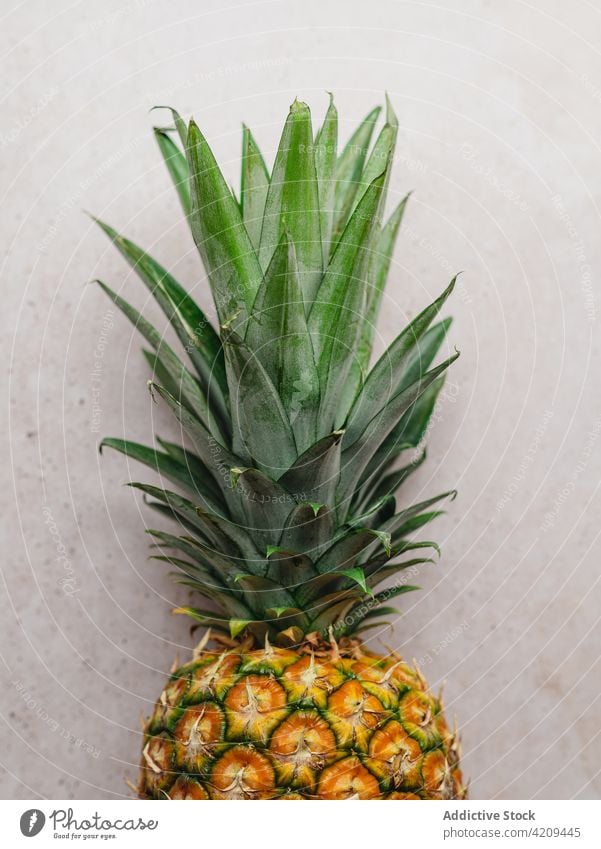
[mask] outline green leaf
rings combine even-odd
[[[183,533],[188,533],[203,539],[203,541],[207,541],[196,527],[191,524],[182,516],[177,514],[165,504],[158,501],[154,501],[145,497],[144,500],[145,505],[163,517],[171,521],[176,521],[178,525],[178,529]]]
[[[229,484],[229,475],[232,468],[240,465],[240,459],[234,455],[219,442],[195,416],[164,388],[157,384],[151,384],[151,388],[159,394],[170,408],[190,438],[201,460],[220,487],[226,502],[230,510],[236,510],[238,506],[238,498]]]
[[[173,380],[168,370],[161,361],[160,357],[155,351],[151,351],[146,349],[141,350],[149,366],[153,381],[155,379],[168,389],[169,392],[175,396],[179,395],[179,386]]]
[[[154,297],[172,325],[179,339],[189,356],[212,402],[217,404],[221,417],[227,417],[227,408],[224,398],[227,392],[223,354],[220,339],[207,317],[185,290],[166,270],[135,244],[121,235],[107,224],[94,217],[96,222],[111,240],[122,255],[134,269]]]
[[[250,468],[245,469],[233,468],[233,481],[236,491],[240,496],[240,503],[247,529],[261,550],[267,551],[268,547],[278,544],[285,521],[295,504],[291,495],[269,477],[256,469]]]
[[[382,582],[404,570],[421,565],[436,562],[431,558],[415,558],[404,562],[392,564],[376,569],[369,573],[368,580],[370,587],[374,587],[382,583]]]
[[[167,504],[172,512],[185,519],[193,528],[196,533],[200,532],[205,539],[215,550],[235,559],[242,559],[256,574],[264,569],[264,559],[257,550],[250,536],[239,525],[229,521],[217,513],[210,512],[203,506],[198,506],[174,493],[143,484],[131,483],[130,485],[137,488]]]
[[[443,294],[424,310],[400,333],[371,370],[356,399],[350,412],[346,426],[344,445],[346,451],[357,441],[372,419],[386,407],[392,397],[402,390],[419,380],[424,374],[424,365],[431,350],[437,351],[440,343],[439,333],[428,339],[428,344],[423,352],[419,350],[419,344],[433,319],[438,313],[453,290],[456,278],[454,278]]]
[[[387,495],[396,493],[401,486],[422,464],[427,456],[424,450],[417,458],[410,463],[382,478],[376,487],[373,493],[370,497],[377,500]]]
[[[343,431],[335,431],[317,442],[304,452],[280,478],[278,482],[300,502],[313,502],[335,508],[335,494],[340,475],[340,455],[343,436]]]
[[[425,548],[430,548],[434,550],[439,558],[441,553],[440,547],[436,542],[429,540],[421,540],[417,541],[401,540],[394,544],[391,550],[391,557],[395,557],[410,551]]]
[[[370,288],[368,292],[367,308],[361,334],[357,357],[357,375],[362,378],[365,371],[369,365],[378,316],[387,279],[394,247],[409,195],[407,195],[399,204],[380,232],[371,265]]]
[[[384,546],[375,541],[364,549],[358,561],[363,565],[372,558],[379,559],[383,563],[390,559],[414,548],[425,547],[435,547],[438,552],[438,546],[428,543],[414,542],[406,539],[407,535],[419,529],[440,516],[445,511],[434,511],[427,513],[422,513],[421,511],[445,498],[455,497],[455,490],[431,498],[398,512],[381,523],[380,531],[388,536],[388,544]],[[377,554],[384,547],[384,554]]]
[[[297,604],[293,594],[279,583],[263,576],[240,573],[236,578],[236,582],[243,586],[255,613],[260,617],[271,610],[294,611],[299,614],[306,624],[308,624],[306,618],[302,612],[296,609]]]
[[[381,592],[375,594],[374,599],[377,602],[383,602],[407,593],[420,590],[419,586],[403,584],[391,587],[381,591]]]
[[[276,619],[284,618],[288,619],[291,617],[297,618],[306,622],[306,618],[303,613],[299,608],[286,606],[274,606],[267,608],[265,612],[270,616]],[[305,630],[307,630],[305,626]]]
[[[221,502],[221,493],[215,486],[207,468],[198,461],[202,468],[181,463],[172,457],[157,450],[131,441],[115,438],[105,438],[100,445],[100,451],[104,446],[118,451],[131,459],[141,462],[172,482],[182,486],[205,504],[210,509]]]
[[[391,437],[397,440],[392,444],[406,443],[416,448],[426,436],[429,423],[439,394],[444,385],[446,375],[442,374],[438,379],[434,380],[416,400],[403,416]]]
[[[183,606],[173,609],[172,613],[176,614],[185,615],[191,618],[205,627],[228,633],[230,622],[228,618],[219,617],[215,612],[187,606]]]
[[[280,546],[285,549],[301,552],[309,556],[313,560],[317,560],[334,533],[334,512],[322,504],[316,511],[313,505],[306,503],[302,503],[294,507],[286,520],[280,541]]]
[[[231,521],[216,513],[209,513],[200,505],[196,510],[203,523],[210,526],[215,537],[225,537],[239,549],[245,562],[254,573],[259,573],[264,567],[264,559],[258,550],[251,536],[236,522]],[[206,530],[207,536],[210,532]]]
[[[174,583],[188,587],[195,591],[200,597],[213,602],[222,613],[227,613],[226,604],[220,604],[220,601],[225,598],[222,590],[213,590],[207,587],[207,585],[197,578],[188,576],[180,577],[180,570],[175,572],[171,573]]]
[[[395,547],[406,543],[405,537],[409,534],[419,529],[445,513],[445,511],[431,511],[426,513],[421,513],[409,519],[401,525],[398,526],[392,536]]]
[[[414,530],[431,520],[437,517],[440,513],[423,514],[429,517],[411,527],[407,526],[408,521],[423,513],[423,511],[444,499],[451,498],[452,501],[457,495],[456,490],[450,490],[415,504],[398,512],[383,524],[381,529],[391,534],[398,531],[402,528],[404,533]]]
[[[376,216],[384,184],[385,177],[381,174],[371,185],[358,205],[343,234],[327,269],[309,317],[309,328],[318,360],[318,368],[321,390],[318,431],[325,432],[332,430],[346,418],[347,410],[340,406],[345,384],[358,344],[366,295],[366,276],[369,263],[370,240],[377,222]]]
[[[404,450],[417,447],[424,438],[439,394],[444,384],[445,375],[432,382],[432,383],[416,400],[382,444],[375,454],[369,465],[360,479],[361,486],[367,490],[381,480],[384,469],[394,462],[397,456]]]
[[[385,494],[374,501],[362,512],[358,514],[353,513],[351,517],[347,519],[346,524],[350,527],[366,527],[376,529],[387,519],[395,513],[396,507],[396,501],[394,497],[388,494]]]
[[[231,545],[231,541],[227,538],[217,538],[209,525],[200,518],[196,507],[191,501],[176,493],[151,485],[133,481],[128,485],[164,503],[176,517],[181,517],[197,531],[201,532],[208,540],[219,547],[224,553],[234,556],[239,555],[239,550]]]
[[[245,628],[253,623],[253,620],[247,619],[231,619],[229,622],[230,635],[232,639],[236,639],[242,632]]]
[[[254,250],[244,225],[238,205],[224,179],[207,142],[195,123],[191,121],[189,126],[186,152],[190,170],[192,207],[190,222],[193,236],[209,278],[220,322],[225,323],[237,315],[243,318],[252,305],[261,279],[261,270]]]
[[[154,128],[154,132],[156,140],[168,170],[176,189],[185,215],[189,216],[191,208],[189,185],[189,170],[186,158],[182,152],[171,139],[168,134],[159,128]]]
[[[224,343],[229,387],[233,434],[233,449],[245,459],[246,464],[252,463],[276,479],[293,463],[297,456],[297,449],[292,429],[278,393],[265,369],[247,345],[243,343],[237,335],[224,329]]]
[[[316,563],[317,570],[321,575],[331,571],[341,571],[340,567],[347,568],[353,567],[357,558],[367,547],[375,543],[390,545],[390,535],[380,531],[367,528],[361,528],[348,531],[331,545]]]
[[[166,109],[170,111],[174,122],[174,128],[178,134],[183,148],[186,149],[188,132],[186,124],[176,109],[169,106],[154,106],[151,111],[159,109]]]
[[[381,263],[379,251],[382,232],[378,227],[379,234],[368,261],[368,272],[369,284],[358,330],[358,339],[356,345],[356,353],[352,360],[344,385],[341,401],[341,408],[345,414],[350,409],[363,382],[365,370],[368,366],[379,303],[383,289],[388,268],[388,262]],[[398,129],[398,123],[387,95],[386,99],[387,113],[387,121],[380,133],[361,177],[361,184],[357,193],[352,209],[356,208],[357,201],[382,171],[383,166],[386,165],[384,185],[377,214],[379,220],[383,214],[390,175],[388,164],[392,161]],[[394,228],[395,217],[393,214],[393,228],[383,228],[384,233],[393,236],[392,243],[397,234]],[[374,267],[375,269],[375,293],[374,290]],[[388,245],[384,244],[384,250],[388,250]]]
[[[397,608],[391,606],[379,605],[378,607],[372,610],[365,615],[365,619],[369,618],[373,618],[374,616],[391,615],[399,615],[399,612]]]
[[[360,199],[369,186],[383,171],[387,164],[393,157],[398,131],[398,122],[393,110],[388,96],[386,96],[386,123],[380,132],[361,175],[351,209],[351,214]],[[385,189],[382,200],[382,205],[385,198],[389,174],[388,170]]]
[[[324,638],[328,639],[329,635],[328,632],[330,627],[335,625],[338,620],[343,620],[347,614],[361,596],[357,594],[352,594],[347,591],[336,596],[325,606],[316,605],[316,609],[318,613],[313,620],[311,625],[311,629],[322,633]],[[334,599],[341,596],[340,602]]]
[[[395,608],[388,606],[384,606],[379,603],[375,603],[372,598],[367,602],[362,602],[348,611],[346,617],[340,627],[337,627],[336,634],[338,639],[344,636],[349,636],[361,632],[385,625],[390,623],[384,620],[374,623],[362,624],[368,620],[381,616],[390,615],[400,616],[399,611]]]
[[[347,223],[359,186],[359,182],[363,169],[374,128],[381,111],[381,107],[377,107],[369,113],[349,140],[337,160],[335,171],[335,207],[333,233],[332,242],[336,244]]]
[[[408,359],[399,384],[399,388],[404,388],[414,382],[428,370],[440,348],[445,338],[452,321],[450,317],[427,329],[423,335]]]
[[[371,589],[366,582],[364,573],[360,567],[350,569],[331,571],[310,580],[305,584],[297,595],[304,608],[311,612],[320,610],[325,611],[340,601],[345,600],[346,604],[350,607],[354,604],[356,599],[364,595],[373,596]]]
[[[145,531],[156,540],[155,546],[161,549],[168,548],[182,552],[194,561],[194,568],[198,568],[203,574],[213,576],[215,582],[227,588],[227,583],[233,583],[233,579],[239,568],[234,559],[230,559],[216,552],[212,552],[205,542],[196,537],[172,534],[171,532],[149,528]]]
[[[197,562],[189,562],[172,555],[152,555],[149,559],[155,561],[167,563],[175,567],[189,577],[199,582],[204,581],[204,586],[211,590],[220,589],[225,595],[228,591],[227,588],[212,571],[206,569]]]
[[[156,436],[157,441],[169,457],[185,469],[193,481],[195,486],[193,494],[206,489],[209,495],[203,502],[203,506],[215,513],[221,513],[226,507],[221,488],[214,480],[206,465],[202,462],[198,456],[191,451],[183,448],[181,444],[172,443]],[[219,509],[215,510],[211,507],[211,502],[219,503]]]
[[[377,449],[391,432],[404,413],[409,410],[425,389],[441,375],[457,357],[458,353],[427,373],[419,380],[393,397],[387,404],[369,423],[350,448],[343,450],[342,469],[338,493],[338,501],[341,506],[342,514],[349,509],[351,498],[364,471],[368,466]]]
[[[302,586],[317,574],[310,558],[304,554],[279,548],[269,547],[268,552],[268,576],[282,586],[293,591]]]
[[[400,585],[382,591],[374,595],[372,599],[363,601],[356,605],[347,612],[344,627],[337,629],[337,636],[346,636],[358,631],[362,622],[367,619],[382,615],[399,614],[396,608],[392,608],[387,606],[382,607],[384,602],[405,593],[415,591],[420,589],[420,587],[409,585]]]
[[[298,280],[296,256],[294,244],[284,232],[257,294],[246,335],[246,343],[260,360],[276,389],[293,430],[298,450],[302,451],[315,441],[316,410],[319,404],[319,381],[303,306],[303,297]]]
[[[251,242],[256,252],[258,253],[260,244],[261,232],[269,183],[269,175],[262,155],[250,130],[247,126],[243,125],[242,173],[241,182],[241,207],[243,220]]]
[[[363,634],[367,631],[376,629],[381,630],[387,626],[392,626],[393,624],[390,620],[386,619],[380,619],[376,622],[370,622],[366,624],[361,625],[354,633],[359,633]],[[378,611],[374,612],[377,613]]]
[[[204,385],[219,404],[222,414],[227,412],[223,398],[227,390],[223,357],[220,339],[207,317],[183,288],[166,270],[135,244],[119,234],[111,227],[95,217],[96,222],[111,239],[124,258],[129,262],[153,295],[172,325],[179,339],[189,355]]]
[[[373,596],[373,593],[368,585],[367,585],[365,573],[361,567],[355,567],[350,569],[342,570],[338,573],[345,576],[361,587],[366,594]]]
[[[277,153],[266,200],[259,255],[262,268],[267,269],[284,230],[288,231],[296,249],[300,284],[307,310],[316,293],[322,273],[322,254],[319,209],[319,199],[310,112],[306,104],[295,101],[292,105],[284,128]]]
[[[101,281],[97,281],[102,290],[106,293],[156,351],[174,386],[178,387],[178,396],[191,413],[206,424],[215,435],[220,435],[220,430],[214,416],[210,414],[205,396],[199,384],[159,333],[137,310]]]
[[[337,152],[338,116],[332,94],[324,122],[317,133],[315,141],[315,165],[318,183],[321,236],[323,260],[323,266],[327,267],[330,254],[330,241],[332,232],[334,211],[335,175]]]

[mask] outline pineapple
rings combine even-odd
[[[370,369],[374,327],[407,198],[382,220],[398,125],[388,101],[384,126],[371,144],[380,108],[367,115],[341,152],[337,153],[338,115],[332,100],[314,139],[309,108],[296,100],[290,108],[271,174],[250,130],[244,126],[240,198],[230,190],[201,131],[172,110],[173,126],[154,131],[206,271],[215,306],[218,331],[178,282],[146,253],[103,222],[98,222],[156,299],[187,354],[187,366],[151,324],[115,291],[99,283],[146,339],[151,393],[172,411],[186,436],[185,445],[159,439],[154,449],[115,437],[101,443],[149,466],[175,488],[132,482],[158,513],[176,520],[180,531],[149,530],[161,553],[156,557],[175,568],[180,582],[209,604],[177,608],[206,631],[190,662],[174,671],[145,726],[139,788],[140,798],[175,799],[458,799],[467,797],[460,770],[458,736],[446,723],[440,698],[432,694],[419,670],[391,651],[383,657],[367,649],[359,635],[384,624],[380,617],[396,613],[389,601],[417,588],[406,579],[438,549],[434,542],[415,539],[415,532],[440,514],[434,506],[455,495],[449,491],[416,504],[397,504],[397,490],[424,460],[423,438],[446,372],[458,353],[433,366],[451,321],[435,321],[455,282],[405,328]]]

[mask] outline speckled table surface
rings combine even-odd
[[[599,718],[599,555],[601,451],[601,249],[599,204],[601,193],[601,12],[588,2],[392,2],[245,2],[228,10],[216,2],[132,0],[3,4],[1,167],[2,216],[3,442],[0,712],[3,722],[0,793],[6,797],[118,798],[130,794],[123,778],[134,778],[140,743],[138,717],[149,709],[177,652],[184,659],[192,643],[187,623],[171,616],[170,606],[185,599],[158,564],[149,563],[144,526],[150,519],[135,492],[121,486],[134,472],[119,455],[98,456],[98,440],[105,434],[149,439],[152,417],[159,432],[170,433],[170,419],[150,402],[139,339],[89,280],[100,276],[156,315],[141,288],[81,210],[93,210],[151,250],[208,306],[207,285],[152,138],[149,106],[168,103],[197,118],[233,183],[237,181],[241,120],[249,123],[272,154],[288,105],[297,94],[321,116],[330,90],[336,94],[344,134],[388,90],[400,118],[400,140],[391,188],[393,199],[414,190],[395,257],[380,329],[382,343],[444,287],[456,270],[465,271],[451,307],[455,320],[450,339],[462,352],[435,417],[427,463],[411,482],[410,497],[457,486],[460,494],[436,528],[444,556],[419,577],[424,591],[405,597],[401,615],[383,641],[420,661],[433,687],[445,682],[446,703],[463,731],[465,768],[474,798],[595,798],[601,793]]]

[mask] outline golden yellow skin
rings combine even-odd
[[[367,651],[358,641],[347,641],[347,646],[284,648],[248,649],[244,644],[218,651],[202,651],[198,658],[178,669],[167,684],[145,729],[139,793],[142,798],[171,799],[463,799],[467,797],[459,766],[459,743],[445,721],[440,700],[430,693],[421,674],[396,656],[382,657]]]

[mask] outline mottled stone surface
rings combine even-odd
[[[389,90],[401,128],[391,200],[414,190],[397,250],[380,326],[383,342],[442,289],[456,270],[465,270],[451,309],[457,319],[449,339],[462,350],[432,428],[429,461],[411,481],[408,494],[414,498],[458,486],[459,496],[433,530],[444,547],[441,562],[418,577],[424,592],[402,598],[394,631],[374,636],[418,661],[433,688],[444,680],[447,715],[456,714],[463,738],[463,765],[473,798],[600,797],[598,732],[599,552],[601,453],[601,251],[599,203],[601,184],[601,14],[592,4],[463,2],[367,4],[349,0],[238,4],[234,13],[216,2],[180,1],[169,6],[151,0],[11,3],[3,10],[2,231],[4,419],[3,553],[0,620],[2,745],[0,791],[6,797],[116,798],[130,794],[123,778],[135,779],[141,744],[138,716],[151,710],[177,651],[185,661],[191,644],[187,623],[168,612],[187,598],[157,563],[149,563],[144,525],[159,521],[122,482],[144,473],[117,455],[96,452],[101,434],[148,439],[151,416],[160,434],[177,434],[163,408],[151,404],[139,339],[90,280],[100,276],[157,319],[146,292],[81,210],[92,210],[147,247],[208,306],[207,286],[151,133],[151,105],[171,103],[200,123],[237,186],[241,120],[249,123],[271,156],[289,103],[298,95],[320,116],[327,106],[326,88],[336,93],[344,135]]]

